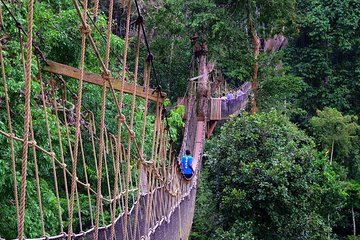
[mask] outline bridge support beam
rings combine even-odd
[[[197,115],[198,121],[207,121],[208,104],[209,92],[208,81],[209,75],[208,77],[207,58],[207,46],[205,42],[200,42],[196,36],[194,39],[193,37],[194,43],[193,41],[194,47],[194,53],[195,57],[198,61],[198,72],[199,78],[197,82]]]
[[[210,120],[208,123],[206,137],[209,138],[211,137],[214,130],[217,125],[218,121],[214,121]]]
[[[141,194],[146,195],[144,194],[148,193],[149,189],[148,181],[147,172],[146,166],[143,164],[139,164],[140,166],[139,165],[140,171],[140,180]]]
[[[148,88],[147,89],[141,86],[128,82],[123,82],[119,79],[115,79],[111,79],[113,88],[117,91],[121,91],[122,88],[122,84],[124,84],[123,88],[125,93],[132,94],[136,89],[136,96],[144,98],[148,95],[148,99],[152,101],[156,102],[158,98],[158,93],[154,89]],[[48,65],[44,66],[45,71],[65,76],[76,79],[80,79],[80,70],[76,68],[66,65],[52,61],[48,61]],[[104,81],[103,75],[93,73],[85,72],[84,75],[84,81],[95,84],[95,85],[102,86]],[[162,92],[159,100],[161,104],[167,95]],[[110,87],[108,83],[107,82],[107,87]]]

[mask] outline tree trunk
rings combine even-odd
[[[334,139],[332,142],[331,152],[330,161],[329,162],[331,166],[333,159],[334,145]]]
[[[331,228],[330,219],[330,214],[328,214],[328,223],[330,228]],[[332,239],[331,238],[331,235],[329,231],[328,236],[328,240]]]
[[[197,114],[198,120],[202,121],[206,121],[207,117],[208,101],[208,96],[209,92],[208,85],[208,79],[207,58],[207,47],[206,43],[199,43],[195,45],[195,56],[197,57],[198,61],[198,73],[200,77],[197,82],[197,93],[198,103]]]
[[[253,97],[252,102],[251,113],[254,114],[258,112],[257,101],[257,82],[259,66],[258,62],[258,58],[260,51],[260,40],[258,36],[257,36],[255,24],[252,18],[252,15],[249,11],[248,18],[248,27],[252,43],[253,49],[254,58],[254,62],[252,70],[252,89]]]
[[[356,224],[355,215],[354,208],[352,205],[351,212],[352,210],[352,215],[353,229],[353,238],[356,239]]]

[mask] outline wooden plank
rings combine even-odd
[[[210,110],[209,108],[210,115],[210,119],[208,120],[222,120],[221,109],[221,105],[222,99],[218,98],[211,98],[210,101]]]
[[[67,65],[62,64],[52,61],[48,61],[48,64],[44,68],[45,71],[53,73],[62,75],[76,79],[80,79],[80,69],[75,68]],[[132,83],[124,82],[124,92],[132,95],[136,88],[136,96],[140,97],[145,98],[148,93],[149,100],[157,102],[158,97],[158,93],[154,91],[154,89],[149,88],[145,90],[145,87]],[[83,80],[90,83],[101,86],[103,85],[103,77],[99,74],[84,72],[84,76]],[[119,79],[112,78],[111,81],[114,89],[121,92],[122,81]],[[162,92],[162,97],[158,98],[160,102],[163,102],[166,94]],[[107,82],[107,88],[109,85]]]
[[[198,121],[197,124],[196,128],[195,143],[193,157],[193,167],[197,172],[198,167],[201,166],[202,156],[205,138],[205,122],[203,121]]]

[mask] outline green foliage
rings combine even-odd
[[[301,78],[291,74],[290,67],[283,64],[281,59],[282,55],[281,53],[274,53],[271,55],[263,54],[260,59],[258,93],[259,95],[257,100],[259,107],[262,111],[268,111],[274,108],[282,111],[286,111],[297,105],[299,103],[297,101],[299,93],[305,88],[305,84]]]
[[[53,60],[76,67],[79,63],[81,39],[79,18],[71,1],[67,0],[55,1],[36,1],[34,19],[34,41],[41,49],[48,60]],[[7,12],[3,10],[5,26],[5,32],[9,37],[3,47],[3,52],[5,59],[5,67],[11,112],[13,132],[19,137],[23,136],[24,113],[24,78],[20,51],[25,46],[20,46],[17,29]],[[12,175],[10,140],[0,134],[0,237],[12,239],[17,237],[17,225],[14,189],[14,181]],[[46,235],[56,235],[60,233],[60,228],[53,172],[52,158],[38,150],[37,157],[39,172],[39,180]],[[99,129],[101,105],[101,87],[84,83],[82,103],[82,112],[84,119],[82,125],[82,136],[86,168],[91,186],[96,186],[96,168],[93,155],[93,149],[89,127],[89,115],[87,110],[91,110],[95,117],[95,127]],[[46,112],[48,116],[50,135],[55,155],[60,162],[60,140],[65,153],[64,158],[69,172],[72,165],[69,144],[74,144],[74,126],[70,125],[68,130],[71,136],[68,142],[65,136],[67,131],[64,125],[64,113],[59,109],[59,119],[55,114],[54,108],[51,103],[52,89],[49,83],[49,75],[43,72],[45,93],[47,100]],[[25,224],[25,236],[33,239],[42,235],[40,217],[40,209],[35,178],[35,164],[32,147],[29,151]],[[40,82],[37,78],[39,70],[34,59],[32,68],[33,76],[31,98],[33,129],[37,144],[49,152],[50,148],[41,98]],[[72,98],[72,93],[76,93],[78,89],[78,81],[73,79],[65,78],[67,90],[67,99],[66,103],[60,84],[55,84],[55,97],[58,102],[58,108],[66,106],[68,115],[75,114],[73,108],[76,102],[76,98]],[[64,179],[62,170],[57,162],[56,165],[57,178],[64,231],[67,231],[68,218],[67,197],[65,190],[65,184],[69,186],[70,178]],[[117,128],[116,116],[118,112],[110,91],[107,91],[105,125],[109,133],[117,133]],[[111,35],[112,48],[110,67],[114,77],[118,77],[122,67],[114,55],[123,51],[124,42],[119,36]],[[90,218],[90,209],[87,192],[84,188],[78,188],[78,196],[82,206],[80,210],[75,202],[74,212],[81,211],[83,226],[88,229],[91,225]],[[155,108],[154,103],[150,103],[146,125],[145,142],[144,151],[148,156],[151,151],[155,117],[153,113]],[[135,136],[141,136],[143,127],[144,119],[145,100],[137,98],[135,102],[134,125]],[[171,111],[169,119],[171,136],[175,139],[179,136],[179,128],[183,127],[182,117],[184,113],[184,108],[179,108]],[[85,69],[97,73],[102,73],[101,67],[89,43],[87,43]],[[9,132],[8,121],[6,112],[3,80],[0,84],[0,130]],[[18,185],[18,193],[20,193],[22,148],[22,143],[14,140],[14,150],[16,163],[15,174]],[[105,44],[99,32],[93,30],[92,35],[101,55],[105,55]],[[125,94],[123,102],[123,114],[129,119],[131,111],[132,96]],[[19,11],[15,11],[17,19],[22,23],[26,23],[27,12],[25,6]],[[105,14],[100,14],[97,23],[98,29],[103,29],[107,21]],[[108,164],[110,184],[114,182],[114,173],[113,164]],[[84,179],[84,167],[81,162],[78,166],[78,179]],[[110,221],[109,206],[105,206],[103,215],[106,222]],[[74,231],[79,232],[79,219],[75,218],[73,223]],[[134,159],[131,163],[131,169],[136,169],[138,159]],[[95,136],[95,151],[98,151],[98,132]],[[95,213],[95,200],[92,196],[92,212]],[[60,134],[63,139],[59,138],[57,124],[58,120],[60,124]],[[109,191],[102,191],[103,197],[109,197]],[[123,139],[127,139],[126,131],[122,131]],[[141,139],[137,137],[138,144],[141,145]],[[118,100],[120,95],[116,92],[115,96]],[[109,163],[111,151],[107,155]],[[28,39],[24,35],[24,43]],[[121,171],[126,171],[125,166]],[[128,143],[124,143],[125,149]]]
[[[197,191],[196,206],[194,219],[193,226],[191,234],[191,239],[205,240],[210,238],[211,234],[214,230],[214,226],[213,224],[217,218],[217,211],[215,201],[209,200],[213,197],[208,179],[209,175],[207,168],[202,168],[200,178],[200,187]]]
[[[359,208],[360,206],[360,185],[358,182],[354,181],[348,181],[344,183],[344,190],[348,200],[347,204],[348,204],[353,207]]]
[[[190,73],[196,75],[196,61],[192,59],[193,51],[191,43],[191,39],[194,35],[199,37],[200,41],[206,41],[208,46],[208,59],[212,62],[216,62],[217,67],[221,68],[230,82],[234,85],[238,86],[242,82],[250,78],[252,62],[248,61],[251,57],[251,49],[248,43],[247,35],[238,19],[236,14],[225,5],[212,0],[190,1],[182,0],[178,1],[166,0],[161,2],[161,7],[155,9],[149,6],[148,21],[148,28],[152,29],[152,48],[156,55],[156,59],[159,74],[162,84],[170,96],[172,101],[183,94],[186,90],[187,82],[184,80],[189,77]],[[234,17],[229,17],[230,10]]]
[[[280,32],[284,32],[284,28],[288,33],[294,30],[295,24],[294,24],[297,17],[296,12],[296,0],[288,0],[284,1],[278,0],[239,0],[223,1],[219,0],[215,2],[217,2],[220,4],[224,4],[228,3],[229,9],[231,11],[236,11],[243,18],[245,18],[256,27],[261,37],[265,38],[273,35]]]
[[[351,149],[352,145],[357,139],[357,131],[360,129],[357,123],[357,116],[351,115],[347,115],[343,116],[342,113],[333,108],[325,107],[322,111],[318,110],[316,116],[310,119],[310,123],[317,137],[319,142],[323,145],[324,148],[330,149],[333,143],[337,147],[340,154],[347,156]]]
[[[184,128],[185,124],[183,120],[183,119],[185,112],[185,107],[182,105],[181,105],[177,107],[177,108],[170,111],[170,115],[168,119],[169,123],[170,127],[171,125],[170,131],[171,137],[172,139],[176,139],[179,135],[178,132],[179,130]]]
[[[311,114],[315,113],[316,109],[321,109],[327,106],[335,108],[343,112],[354,112],[359,113],[358,95],[359,89],[359,54],[360,54],[358,33],[360,29],[360,9],[358,0],[347,0],[343,1],[335,0],[328,1],[314,0],[299,1],[299,22],[298,37],[293,40],[288,51],[288,63],[293,69],[295,75],[302,77],[308,86],[301,95],[301,106]]]
[[[260,38],[272,37],[275,33],[284,33],[290,39],[290,47],[283,53],[263,54],[259,55],[259,90],[258,103],[261,111],[268,112],[253,116],[243,115],[226,123],[217,137],[210,141],[207,147],[210,158],[203,166],[192,239],[346,239],[352,230],[351,208],[355,211],[355,219],[359,221],[360,197],[360,149],[357,120],[360,110],[359,104],[360,76],[360,4],[359,0],[307,0],[303,1],[281,0],[163,0],[143,2],[146,8],[144,14],[160,83],[172,102],[185,93],[188,75],[196,75],[196,64],[190,38],[196,35],[208,44],[208,59],[221,68],[228,83],[233,87],[251,79],[253,60],[252,44],[248,35],[254,30]],[[79,19],[70,0],[42,0],[35,3],[35,41],[49,59],[78,67],[80,50]],[[8,85],[13,128],[16,136],[23,136],[24,80],[17,29],[11,21],[9,14],[4,11],[5,33],[9,36],[3,48]],[[9,140],[0,134],[0,227],[0,237],[16,238],[16,215]],[[60,226],[58,221],[51,158],[38,153],[41,192],[47,235],[59,233]],[[28,192],[25,224],[27,237],[37,237],[41,235],[39,204],[34,173],[35,163],[30,149],[28,172]],[[39,145],[49,150],[44,118],[39,99],[40,85],[38,81],[33,81],[31,102],[34,134]],[[85,85],[83,95],[83,106],[94,112],[96,127],[99,121],[101,90],[98,86]],[[171,137],[174,141],[180,134],[183,123],[184,107],[179,107],[170,111],[168,116]],[[113,76],[118,77],[123,67],[113,55],[122,51],[125,42],[119,37],[112,34],[113,51],[110,63]],[[110,133],[117,132],[116,111],[109,91],[106,106],[106,126]],[[134,117],[134,131],[137,136],[141,135],[144,117],[145,101],[137,99]],[[50,133],[56,155],[60,152],[55,113],[47,107],[50,126]],[[86,50],[86,70],[101,73],[101,68],[89,44]],[[85,224],[90,225],[90,208],[86,192],[79,189],[79,198],[82,203],[81,213]],[[4,100],[4,89],[1,81],[0,88],[0,129],[9,132]],[[150,115],[146,124],[145,152],[150,153],[155,116]],[[15,140],[16,178],[20,183],[22,143]],[[309,124],[314,141],[278,112],[285,112],[303,127]],[[67,202],[64,188],[65,180],[59,178],[61,206],[65,220]],[[104,41],[97,31],[91,32],[102,56],[105,51]],[[24,7],[14,13],[25,29],[27,12]],[[91,184],[95,183],[96,169],[93,162],[86,165]],[[131,96],[124,96],[124,112],[127,117],[130,113]],[[66,79],[69,92],[76,92],[78,84],[76,80]],[[84,146],[86,158],[92,159],[92,145],[87,141]],[[97,25],[103,30],[107,20],[106,14],[100,14]],[[335,147],[333,165],[328,162],[329,152],[333,142]],[[134,51],[129,50],[129,70],[134,62]],[[71,167],[71,157],[67,153],[64,161]],[[84,130],[82,134],[83,139],[90,139],[90,134]],[[33,61],[33,78],[39,70]],[[83,178],[83,167],[79,166],[79,178]],[[67,106],[72,106],[76,101],[70,97]],[[63,141],[63,149],[69,149],[69,142]],[[109,221],[110,215],[105,208],[104,218]],[[61,125],[60,133],[65,137],[66,129]],[[146,48],[141,48],[142,57],[146,57]],[[130,45],[134,45],[134,37],[130,36]],[[151,103],[149,111],[153,111],[156,107]],[[137,161],[132,161],[131,168],[135,167]],[[152,85],[156,84],[152,73]],[[70,127],[69,131],[74,134],[74,128]],[[21,0],[14,4],[25,4]],[[48,85],[44,90],[51,91]],[[62,93],[57,91],[57,98]],[[72,136],[70,143],[75,143]]]
[[[345,197],[341,194],[339,182],[339,178],[328,163],[324,154],[317,152],[314,141],[282,115],[272,111],[266,114],[259,114],[251,116],[244,114],[240,117],[230,120],[223,126],[219,135],[210,141],[207,147],[209,158],[204,167],[208,173],[204,177],[205,184],[201,186],[206,193],[206,204],[212,206],[215,211],[208,216],[214,218],[213,226],[210,226],[206,223],[199,223],[199,229],[209,228],[206,232],[216,239],[325,239],[331,235],[331,225],[338,217],[338,210],[342,208]],[[205,211],[200,211],[200,219],[206,219],[208,215]],[[327,214],[331,214],[330,223]],[[193,231],[197,232],[198,224]]]

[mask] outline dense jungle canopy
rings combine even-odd
[[[155,0],[139,1],[162,90],[169,95],[171,133],[179,145],[184,124],[182,120],[184,109],[176,107],[177,98],[185,95],[189,78],[193,73],[196,62],[191,39],[195,37],[208,45],[207,58],[221,72],[227,87],[220,95],[248,81],[253,82],[253,96],[247,110],[220,125],[211,139],[207,141],[198,191],[194,221],[190,239],[198,240],[213,239],[360,239],[360,147],[358,118],[360,114],[360,0]],[[79,46],[73,44],[75,40],[80,42],[79,22],[71,0],[38,0],[35,4],[35,41],[49,59],[77,67],[80,53]],[[12,114],[19,117],[13,119],[14,132],[22,136],[23,128],[24,77],[19,53],[21,49],[15,22],[5,21],[0,35],[7,62],[8,86]],[[0,236],[7,239],[16,238],[16,213],[13,194],[14,186],[10,161],[11,157],[6,138],[0,135]],[[56,201],[50,161],[44,158],[39,160],[39,168],[50,173],[40,179],[47,227],[54,230],[49,235],[58,233],[56,222]],[[110,67],[113,72],[120,73],[118,57],[124,46],[124,13],[116,2],[113,16],[114,26],[111,39],[118,48],[112,49]],[[26,229],[27,237],[37,236],[41,234],[35,181],[28,183],[28,213],[25,221],[32,222],[31,228]],[[101,42],[108,15],[108,1],[100,0],[100,13],[97,20],[98,31],[93,32],[96,41]],[[84,104],[95,112],[100,112],[101,92],[88,86],[84,95]],[[17,11],[27,0],[5,1],[21,24],[26,23],[27,11]],[[35,121],[33,126],[40,143],[47,144],[46,132],[42,121]],[[7,130],[5,96],[0,95],[0,130]],[[90,71],[99,72],[95,56],[90,54],[85,68]],[[33,81],[33,104],[39,103],[40,84]],[[135,119],[135,131],[141,131],[140,110],[137,123]],[[48,109],[50,122],[55,126],[56,116]],[[21,142],[14,145],[17,155],[21,156]],[[130,51],[129,62],[135,62],[135,49]],[[146,138],[146,150],[151,149],[151,135]],[[34,118],[42,112],[41,108],[31,110]],[[135,47],[135,32],[130,40],[130,49]],[[96,175],[95,166],[89,165],[87,171]],[[51,132],[56,143],[57,128],[53,127]],[[116,108],[108,106],[108,115],[114,114]],[[66,199],[62,191],[61,205],[66,207]],[[144,58],[148,52],[143,47],[140,52]],[[85,211],[83,221],[89,221],[89,214]],[[148,122],[149,128],[154,125],[154,116]],[[79,193],[80,199],[87,201],[85,194]],[[4,18],[10,18],[3,5]],[[131,98],[125,98],[125,104],[130,104]],[[138,105],[141,110],[145,104],[139,101]],[[15,176],[20,180],[20,167]],[[70,92],[75,83],[69,83]],[[105,50],[105,44],[100,49],[102,54]],[[38,69],[35,61],[32,68]],[[84,146],[86,152],[91,146]]]

